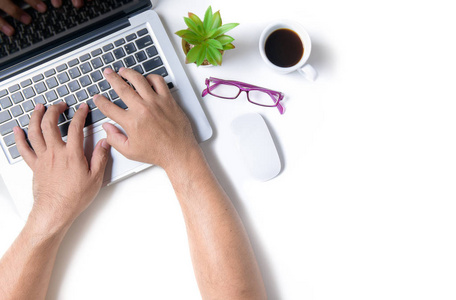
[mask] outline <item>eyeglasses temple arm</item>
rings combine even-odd
[[[207,82],[207,88],[203,90],[202,95],[202,97],[207,96],[205,95],[209,94],[209,91],[214,89],[215,88],[222,83],[216,82],[211,86],[209,86],[209,82]]]

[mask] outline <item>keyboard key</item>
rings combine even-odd
[[[45,103],[46,105],[46,101],[43,95],[39,95],[39,96],[34,98],[33,101],[34,99],[35,104],[39,104],[39,103],[44,105]]]
[[[82,90],[78,92],[77,91],[76,96],[79,102],[86,100],[88,97],[87,92],[84,90]]]
[[[114,71],[117,72],[118,72],[121,67],[125,67],[122,61],[119,61],[115,62],[112,66]]]
[[[0,98],[5,96],[9,93],[8,92],[5,88],[4,90],[0,90]]]
[[[79,58],[80,61],[83,62],[91,58],[90,54],[87,54],[83,55],[80,57]]]
[[[142,29],[137,32],[138,36],[142,36],[148,33],[148,32],[147,28],[144,28]]]
[[[45,82],[40,82],[34,86],[37,93],[40,94],[46,91],[47,89],[44,83]]]
[[[11,134],[3,138],[4,142],[5,143],[7,147],[9,147],[15,144],[15,139],[14,134]]]
[[[118,47],[123,44],[125,44],[125,40],[123,38],[121,39],[120,39],[114,42],[114,44],[117,48]]]
[[[68,131],[70,123],[71,122],[68,122],[64,123],[58,126],[60,131],[61,135],[62,138],[68,135]]]
[[[169,76],[168,75],[168,74],[165,68],[166,67],[162,67],[158,69],[151,72],[152,73],[147,74],[147,75],[151,74],[155,74],[160,75],[163,77]]]
[[[57,85],[58,87],[58,83],[55,77],[52,77],[48,79],[47,78],[46,83],[49,89],[52,89],[56,87]]]
[[[82,64],[80,67],[81,72],[84,74],[85,74],[92,71],[92,68],[89,62],[85,62],[87,63]]]
[[[97,71],[91,73],[90,75],[92,79],[93,82],[96,82],[104,78],[103,77],[103,76],[100,71],[97,70]]]
[[[64,115],[65,114],[61,114],[60,116],[59,114],[58,123],[59,124],[60,124],[66,121],[66,119]]]
[[[81,74],[78,68],[79,67],[75,67],[71,69],[68,72],[72,80],[73,79],[74,79],[80,76],[81,76]]]
[[[3,109],[5,109],[11,106],[12,106],[12,101],[11,103],[10,97],[7,97],[0,99],[0,104]]]
[[[21,127],[25,127],[29,125],[30,117],[26,114],[22,116],[18,119],[18,120],[20,124]]]
[[[16,93],[11,95],[11,98],[15,104],[22,102],[24,99],[24,98],[21,92],[16,92]]]
[[[23,114],[24,113],[20,105],[19,105],[12,107],[10,110],[10,111],[13,116],[13,117],[17,117]]]
[[[14,85],[8,88],[9,92],[12,93],[19,90],[20,88],[21,87],[17,84],[15,85]]]
[[[123,109],[127,109],[128,108],[126,104],[120,99],[113,102],[113,103]]]
[[[87,90],[90,96],[92,97],[94,95],[99,93],[100,92],[97,86],[98,85],[93,85],[89,87],[88,86]]]
[[[144,71],[141,65],[137,65],[132,68],[132,69],[140,73],[140,74],[144,74]]]
[[[97,107],[94,102],[93,99],[91,99],[86,102],[89,107],[90,110],[92,110],[96,108],[97,108]]]
[[[67,73],[68,72],[64,72],[59,74],[58,73],[57,78],[60,84],[63,84],[69,81],[70,79]]]
[[[108,64],[114,61],[114,59],[113,55],[109,52],[110,53],[107,53],[103,55],[102,54],[102,58],[105,64]]]
[[[126,41],[128,42],[133,40],[137,38],[136,34],[134,33],[130,34],[126,36]]]
[[[79,80],[79,81],[82,87],[85,87],[91,84],[93,82],[90,79],[89,75],[86,75],[82,77]]]
[[[147,59],[147,57],[144,51],[141,51],[135,54],[135,56],[137,61],[140,62],[141,62]]]
[[[160,57],[156,57],[148,61],[143,63],[143,66],[146,72],[147,72],[156,68],[162,65],[163,64],[161,59]]]
[[[11,115],[10,115],[9,111],[3,111],[1,112],[0,113],[0,124],[1,124],[7,121],[12,119]]]
[[[45,96],[48,102],[51,102],[57,99],[58,97],[54,90],[52,90],[50,91],[46,93],[45,92]]]
[[[111,87],[107,80],[104,80],[100,82],[99,81],[98,85],[101,91],[103,92],[111,88]]]
[[[111,90],[108,92],[111,99],[111,100],[115,100],[115,99],[119,98],[119,97],[113,88],[112,90]]]
[[[130,43],[126,45],[125,44],[124,48],[127,54],[131,54],[135,52],[136,51],[136,47],[135,47],[134,43]]]
[[[71,92],[74,92],[80,89],[81,88],[77,80],[75,80],[73,81],[69,83],[68,82],[68,86]]]
[[[20,155],[20,154],[16,146],[14,146],[8,149],[10,154],[13,159],[15,159],[21,156]]]
[[[59,97],[63,97],[69,94],[69,92],[66,86],[64,85],[61,86],[56,89],[59,96]]]
[[[133,56],[133,55],[126,57],[124,60],[126,67],[128,67],[128,68],[136,64],[136,62]]]
[[[52,69],[47,71],[43,74],[47,77],[46,78],[51,76],[55,74],[56,73],[54,69]]]
[[[118,59],[119,59],[125,56],[126,55],[123,49],[121,48],[117,48],[119,49],[115,49],[113,52],[117,60]]]
[[[33,88],[31,87],[29,87],[23,90],[23,94],[27,100],[28,99],[29,99],[35,96],[36,94]]]
[[[152,47],[148,47],[146,50],[147,53],[149,57],[152,57],[158,54],[158,51],[157,51],[155,46],[150,46]]]
[[[0,135],[4,136],[12,132],[14,127],[17,126],[18,126],[18,124],[16,120],[11,120],[11,121],[4,123],[1,125],[0,126]]]
[[[136,44],[138,49],[142,49],[153,44],[153,42],[150,36],[148,35],[147,35],[135,41]]]
[[[68,64],[69,67],[72,67],[78,64],[79,64],[79,63],[78,59],[74,59],[68,62]]]
[[[68,68],[66,64],[63,64],[56,67],[57,72],[61,72],[67,69]]]
[[[25,112],[28,112],[34,109],[35,105],[33,104],[32,100],[29,100],[25,102],[22,105],[22,106]]]
[[[70,95],[66,97],[65,96],[64,100],[67,104],[68,106],[72,106],[77,103],[77,101],[74,95]]]
[[[167,83],[168,88],[170,89],[174,88],[174,84],[172,82],[168,82],[170,83]]]
[[[32,84],[32,81],[29,79],[22,81],[20,84],[22,88],[24,88]],[[0,96],[1,98],[1,94]]]
[[[99,68],[103,66],[103,63],[100,57],[97,58],[91,61],[92,64],[94,68],[95,69]]]
[[[104,46],[103,47],[103,51],[107,52],[108,51],[113,49],[114,47],[114,46],[112,43]]]
[[[98,109],[96,109],[89,112],[86,119],[85,126],[87,126],[95,123],[106,118],[106,116]]]
[[[102,51],[99,47],[99,49],[93,50],[91,53],[92,57],[94,57],[99,55],[103,52]]]
[[[32,78],[33,82],[35,83],[45,78],[44,77],[42,74],[39,74],[33,77]]]
[[[71,108],[67,109],[64,113],[67,119],[70,120],[74,117],[75,112],[74,108]]]

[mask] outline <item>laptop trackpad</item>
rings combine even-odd
[[[136,173],[150,166],[146,164],[139,162],[130,160],[126,158],[116,150],[112,146],[110,152],[110,157],[108,161],[104,176],[103,185],[104,186],[127,177]],[[92,128],[93,133],[87,133],[90,134],[86,136],[84,142],[84,148],[85,154],[89,162],[90,162],[92,156],[93,150],[100,139],[106,138],[106,132],[99,126],[93,129]],[[119,125],[115,124],[116,127],[123,131]]]

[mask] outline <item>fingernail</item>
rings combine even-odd
[[[14,30],[11,26],[7,25],[4,25],[1,27],[1,31],[5,33],[5,34],[9,36],[13,35],[14,31]]]
[[[94,94],[93,96],[93,100],[96,101],[96,100],[99,96],[99,94]]]
[[[79,110],[80,109],[84,107],[87,107],[88,106],[85,102],[83,103],[79,106]]]
[[[114,72],[112,69],[108,68],[107,67],[104,71],[105,74],[110,74]]]
[[[20,129],[20,127],[19,126],[15,126],[13,129],[14,134],[18,134],[18,133]]]
[[[25,24],[27,24],[31,23],[32,19],[31,18],[28,14],[24,14],[20,17],[20,21]]]
[[[120,73],[122,71],[126,69],[125,67],[121,67],[118,72]]]
[[[110,146],[107,141],[106,139],[103,139],[101,143],[101,145],[104,149],[109,150]]]
[[[36,9],[37,7],[37,9],[40,13],[44,13],[46,11],[47,7],[44,3],[40,2],[42,3],[37,4]]]
[[[38,110],[42,108],[40,107],[44,106],[40,103],[38,103],[38,105],[37,103],[34,109],[34,110]]]

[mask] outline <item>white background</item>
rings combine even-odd
[[[455,39],[456,19],[451,1],[363,1],[359,0],[257,1],[161,0],[156,8],[182,60],[179,38],[171,33],[186,27],[182,18],[189,10],[201,16],[210,3],[214,10],[221,10],[224,23],[237,22],[242,24],[231,32],[237,48],[226,53],[222,67],[198,68],[190,64],[186,69],[198,94],[204,87],[204,79],[210,76],[244,81],[284,92],[286,112],[281,116],[276,109],[256,107],[243,98],[231,103],[208,96],[201,100],[215,131],[213,138],[202,146],[212,167],[241,215],[249,234],[263,273],[270,299],[456,299],[455,189],[456,174],[455,111],[456,46]],[[47,299],[200,299],[188,250],[184,223],[173,190],[163,170],[155,167],[102,191],[94,203],[76,222],[61,244]],[[315,83],[306,82],[299,74],[279,75],[269,70],[261,60],[257,44],[262,29],[276,19],[298,20],[308,31],[314,43],[310,62],[321,74]],[[256,111],[265,118],[278,147],[284,167],[279,177],[265,183],[256,182],[248,174],[235,147],[229,125],[236,116]],[[21,229],[22,222],[15,214],[4,186],[0,180],[0,254],[7,249]]]

